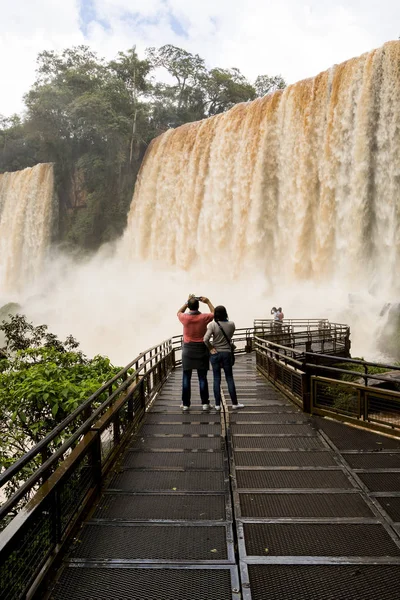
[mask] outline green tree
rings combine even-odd
[[[113,367],[107,357],[99,356],[89,359],[78,349],[78,343],[71,335],[63,342],[47,330],[45,325],[35,327],[21,315],[16,315],[1,323],[0,330],[5,334],[7,358],[0,359],[0,470],[5,469],[37,443],[88,397],[119,371],[120,367]],[[34,464],[26,468],[27,477],[34,468]],[[54,443],[54,447],[61,445],[63,439],[59,438]],[[8,491],[12,490],[12,483]]]
[[[38,142],[28,136],[23,122],[20,116],[15,114],[8,118],[0,115],[0,172],[11,172],[35,165],[37,162],[36,156],[38,148]]]
[[[265,75],[261,75],[256,78],[254,86],[256,91],[256,96],[260,97],[278,90],[286,88],[286,83],[281,75],[271,76]]]
[[[135,47],[133,47],[125,53],[120,51],[116,60],[110,62],[109,66],[112,71],[123,84],[129,100],[129,107],[128,111],[131,122],[131,134],[129,156],[129,162],[132,164],[134,144],[139,144],[144,142],[144,135],[137,135],[138,115],[141,113],[146,115],[147,109],[146,104],[140,101],[140,97],[150,90],[150,83],[147,77],[151,69],[151,65],[149,60],[139,60]]]
[[[165,45],[158,49],[153,47],[147,49],[146,54],[153,68],[164,67],[176,80],[176,86],[177,106],[179,110],[190,101],[192,89],[197,87],[201,76],[205,74],[206,70],[204,60],[197,54],[194,55],[181,48],[176,47],[172,45]]]
[[[51,161],[56,164],[58,188],[60,192],[62,224],[61,231],[67,241],[73,245],[92,249],[120,234],[125,226],[128,203],[131,197],[134,178],[139,166],[139,158],[133,166],[129,162],[129,152],[132,141],[132,86],[126,74],[127,68],[121,58],[111,67],[86,47],[80,46],[60,53],[44,52],[38,56],[38,73],[36,82],[25,98],[27,109],[27,128],[40,137],[41,143],[40,161]],[[77,205],[70,202],[75,199],[75,187],[78,179],[80,197]],[[126,61],[134,62],[135,54],[125,55]]]
[[[252,100],[257,96],[254,88],[246,79],[237,68],[228,69],[214,68],[203,77],[202,81],[205,92],[205,113],[210,116],[223,112],[227,110],[237,103]]]

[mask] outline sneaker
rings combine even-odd
[[[245,405],[241,403],[239,403],[235,405],[232,405],[232,409],[234,410],[242,408],[244,408]]]
[[[202,406],[202,410],[205,411],[211,410],[209,409],[211,408],[210,404],[203,404]]]
[[[181,403],[180,408],[185,412],[189,411],[189,408],[191,407],[182,404]]]
[[[221,410],[221,406],[220,405],[216,405],[215,408],[216,411],[220,411]]]

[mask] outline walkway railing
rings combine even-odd
[[[306,352],[255,336],[256,361],[258,370],[306,412],[330,417],[349,422],[377,431],[386,432],[400,432],[400,391],[383,389],[375,385],[393,385],[393,378],[386,377],[385,373],[376,374],[377,367],[390,371],[399,371],[399,388],[400,386],[400,367],[396,365],[384,364],[345,358],[346,367],[338,365],[338,360],[346,349],[342,339],[338,338],[336,345],[337,355],[310,352]],[[362,372],[352,369],[352,365],[362,366]]]
[[[390,432],[390,428],[395,432],[400,432],[400,391],[385,389],[376,385],[396,386],[396,380],[382,373],[376,373],[377,368],[398,374],[398,386],[400,390],[400,366],[353,359],[346,359],[346,368],[338,368],[336,357],[326,356],[321,365],[321,356],[313,355],[307,355],[307,361],[306,368],[310,369],[311,377],[311,413],[332,417],[341,420],[349,421],[376,431]],[[362,367],[363,372],[355,371],[356,366]],[[343,377],[357,381],[343,381]]]
[[[329,354],[348,356],[350,355],[350,329],[348,325],[343,324],[331,323],[325,319],[317,319],[313,320],[299,319],[286,320],[282,324],[271,319],[263,320],[254,320],[254,336],[260,338],[267,339],[282,346],[294,348],[304,352],[315,352]]]
[[[141,354],[103,386],[38,444],[0,476],[0,487],[21,480],[20,488],[0,507],[0,522],[4,528],[0,536],[0,588],[3,598],[14,600],[32,595],[69,537],[76,523],[90,506],[99,491],[102,480],[124,442],[141,422],[146,410],[174,366],[173,340],[167,340]],[[44,457],[43,462],[24,483],[23,470],[34,464],[38,457]],[[37,491],[30,501],[32,491]]]
[[[99,491],[102,480],[130,434],[140,426],[146,411],[171,371],[181,360],[182,336],[176,336],[142,353],[103,386],[38,444],[0,476],[0,487],[12,483],[20,488],[0,507],[0,524],[3,530],[0,536],[0,589],[5,591],[7,600],[32,597],[73,532],[78,522],[89,508]],[[372,428],[389,430],[387,426],[400,430],[400,393],[371,388],[371,380],[384,378],[369,373],[373,363],[363,362],[365,385],[337,380],[339,374],[352,372],[336,367],[338,355],[349,356],[349,328],[344,325],[312,320],[289,322],[286,330],[272,331],[270,321],[264,321],[262,335],[257,335],[261,326],[257,320],[254,327],[235,331],[234,341],[239,353],[255,350],[258,369],[305,411],[365,423]],[[329,344],[333,351],[328,355],[321,353]],[[30,468],[32,474],[24,481],[25,468]],[[33,469],[39,459],[41,464]],[[388,366],[392,370],[400,368]]]

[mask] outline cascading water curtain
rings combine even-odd
[[[271,282],[292,283],[299,281],[328,282],[334,280],[344,288],[387,291],[391,296],[399,291],[400,223],[400,42],[389,42],[381,48],[331,68],[327,71],[252,102],[237,105],[226,113],[168,131],[153,141],[146,155],[137,183],[121,250],[125,255],[160,261],[186,269],[195,264],[200,268],[224,267],[225,274],[237,275],[250,264],[264,272]]]
[[[39,164],[34,167],[11,173],[0,174],[0,287],[3,292],[15,292],[33,281],[40,275],[45,257],[51,241],[54,205],[54,177],[52,164]]]

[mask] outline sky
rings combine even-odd
[[[0,0],[0,113],[6,116],[23,111],[23,96],[35,79],[36,57],[43,50],[59,50],[79,44],[87,44],[101,56],[111,60],[121,50],[126,50],[134,45],[143,58],[145,47],[172,44],[198,54],[205,59],[208,67],[239,68],[252,83],[259,74],[281,74],[289,84],[313,76],[335,64],[373,49],[400,35],[400,0],[319,0],[304,2],[297,0],[159,0],[34,0]]]

